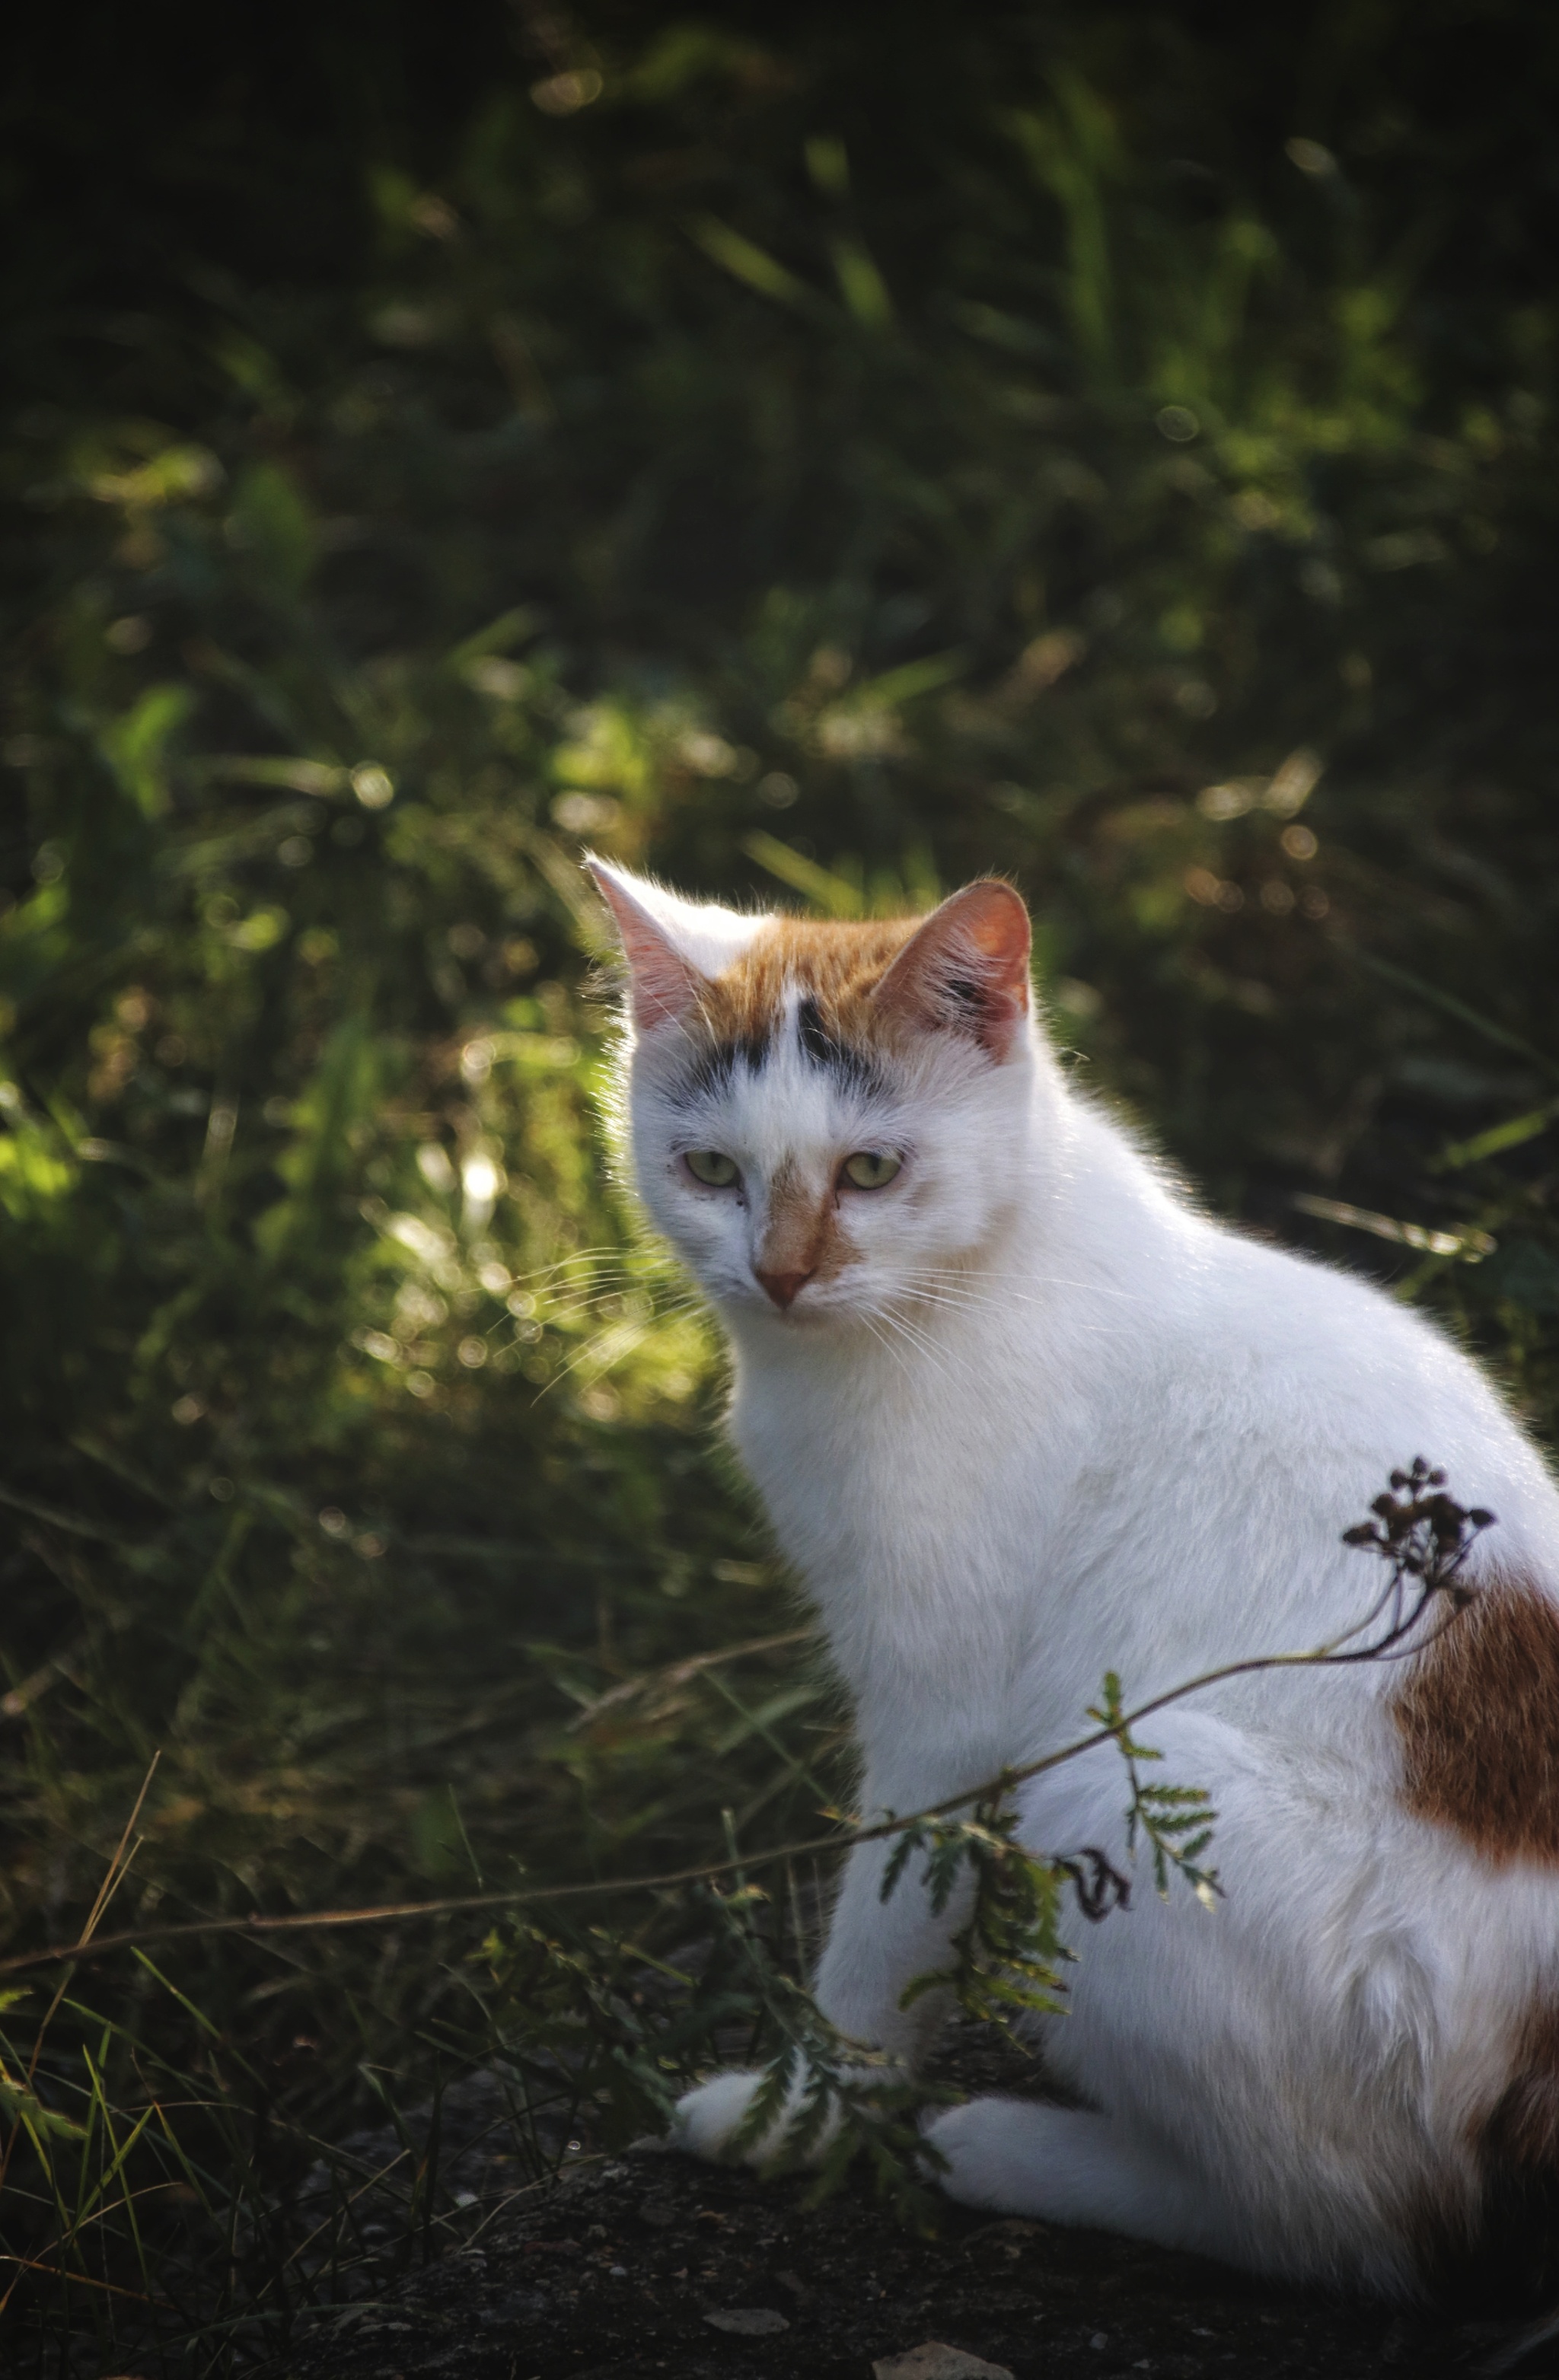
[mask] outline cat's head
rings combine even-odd
[[[859,1318],[936,1288],[993,1236],[1024,1195],[1036,1085],[1051,1077],[1030,1015],[1029,918],[1017,893],[995,880],[972,883],[923,919],[826,924],[695,904],[597,859],[591,868],[613,915],[627,966],[625,1109],[639,1192],[653,1219],[725,1313],[801,1325]]]

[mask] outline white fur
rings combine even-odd
[[[738,913],[713,905],[694,903],[649,880],[639,879],[596,857],[590,863],[599,880],[607,880],[623,897],[645,913],[691,966],[709,978],[716,976],[737,959],[764,922],[761,917]]]
[[[1112,1666],[1135,1702],[1231,1658],[1309,1646],[1357,1620],[1378,1589],[1377,1565],[1339,1540],[1395,1468],[1420,1452],[1448,1470],[1453,1493],[1495,1509],[1499,1557],[1553,1592],[1559,1560],[1559,1496],[1541,1457],[1479,1369],[1428,1322],[1361,1281],[1240,1236],[1199,1212],[1113,1122],[1071,1093],[1036,1026],[997,1064],[958,1034],[932,1031],[884,1100],[846,1090],[794,1047],[688,1112],[671,1096],[685,1045],[675,1024],[625,1045],[626,1108],[642,1200],[715,1302],[732,1345],[731,1434],[822,1616],[856,1706],[865,1811],[918,1808],[1069,1741]],[[1383,1699],[1402,1671],[1365,1667],[1232,1680],[1150,1723],[1169,1779],[1211,1790],[1225,1900],[1211,1914],[1182,1888],[1159,1900],[1139,1865],[1130,1911],[1075,1930],[1070,2013],[1045,2027],[1046,2062],[1095,2112],[977,2099],[932,2125],[957,2199],[1209,2251],[1261,2269],[1412,2290],[1411,2217],[1420,2200],[1472,2212],[1478,2186],[1467,2129],[1498,2097],[1515,2031],[1534,1993],[1559,1988],[1559,1877],[1519,1863],[1495,1872],[1401,1804],[1399,1743]],[[883,1851],[852,1854],[816,1982],[822,2007],[846,2032],[914,2060],[937,2013],[897,2007],[904,1983],[938,1961],[944,1931],[910,1881],[879,1903]],[[776,1312],[752,1275],[769,1183],[783,1160],[823,1186],[859,1147],[904,1153],[903,1174],[844,1216],[861,1259]],[[1026,1839],[1054,1852],[1097,1843],[1124,1866],[1125,1777],[1113,1749],[1067,1764],[1023,1791]],[[739,2121],[749,2086],[725,2074],[683,2103],[687,2144],[713,2155]],[[692,964],[743,923],[631,884]],[[742,1166],[743,1194],[702,1191],[678,1161],[688,1148],[719,1148]]]

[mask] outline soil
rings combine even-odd
[[[1452,2327],[1257,2283],[1206,2263],[1099,2235],[948,2209],[938,2238],[927,2241],[898,2227],[869,2195],[842,2196],[809,2212],[800,2181],[773,2182],[654,2151],[577,2168],[475,2249],[411,2277],[393,2294],[331,2316],[294,2357],[294,2380],[420,2380],[436,2373],[469,2380],[871,2380],[873,2364],[931,2341],[945,2342],[1025,2380],[1102,2380],[1127,2373],[1158,2380],[1266,2380],[1266,2375],[1471,2375],[1485,2370],[1513,2328],[1486,2323]],[[732,2314],[761,2317],[731,2330],[721,2325]],[[1523,2373],[1559,2368],[1541,2359],[1522,2362]]]
[[[1399,2372],[1419,2380],[1471,2380],[1488,2373],[1559,2374],[1559,2348],[1516,2322],[1451,2323],[1273,2286],[1200,2260],[1094,2233],[941,2207],[933,2239],[905,2228],[864,2184],[810,2208],[805,2180],[764,2180],[745,2170],[710,2167],[646,2143],[619,2156],[586,2155],[490,2213],[493,2173],[480,2174],[481,2240],[316,2322],[293,2352],[289,2380],[980,2380],[980,2366],[932,2357],[895,2375],[891,2361],[936,2341],[1017,2380],[1104,2380],[1125,2374],[1158,2380],[1273,2380],[1280,2374],[1338,2380]],[[954,2061],[967,2088],[1006,2082],[967,2051]],[[481,2089],[464,2120],[476,2130]]]

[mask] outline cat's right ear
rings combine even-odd
[[[628,971],[630,1004],[635,1026],[641,1033],[679,1018],[693,1004],[705,980],[676,946],[654,912],[655,888],[591,854],[583,860],[611,914]]]
[[[955,1030],[974,1038],[998,1063],[1010,1055],[1029,1006],[1030,926],[1025,905],[1009,883],[994,879],[978,880],[948,898],[922,922],[879,984],[873,998],[882,1011],[909,1018],[923,1026]]]

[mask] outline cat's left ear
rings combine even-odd
[[[972,1037],[998,1063],[1009,1055],[1029,1010],[1031,927],[1021,897],[1005,882],[988,879],[972,884],[949,898],[925,920],[878,985],[874,998],[878,1007],[930,1027],[957,1030]]]
[[[583,861],[610,911],[627,965],[632,1014],[641,1033],[677,1019],[698,1002],[706,986],[734,962],[764,922],[761,917],[741,916],[713,905],[690,902],[645,878],[638,877],[591,854]]]
[[[628,970],[629,999],[636,1026],[642,1032],[679,1017],[697,997],[700,978],[672,940],[644,894],[651,889],[591,856],[585,863],[610,911]]]

